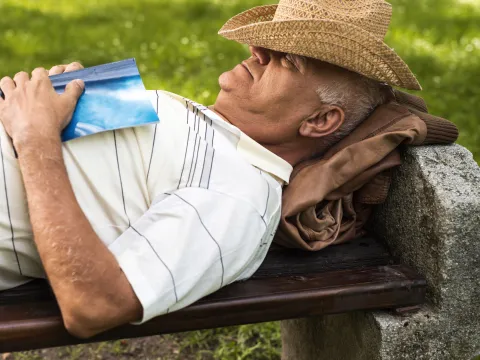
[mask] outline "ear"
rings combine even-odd
[[[313,138],[318,138],[326,136],[331,134],[340,128],[343,123],[345,119],[345,115],[343,109],[337,106],[333,105],[328,105],[317,112],[311,117],[306,120],[300,125],[299,132],[301,136]]]

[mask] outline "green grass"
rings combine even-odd
[[[274,2],[255,0],[75,0],[67,1],[43,0],[3,0],[0,4],[0,75],[12,75],[19,70],[28,70],[38,66],[50,67],[55,64],[79,60],[87,66],[103,63],[130,57],[136,58],[147,88],[162,88],[185,95],[204,103],[212,103],[218,91],[217,78],[220,73],[231,68],[247,55],[246,47],[220,38],[216,33],[225,20],[236,13],[252,6]],[[432,112],[455,122],[461,129],[460,143],[468,148],[480,159],[480,131],[478,126],[480,113],[480,0],[392,0],[394,7],[393,22],[386,41],[405,59],[419,79],[424,88],[421,94],[427,101]]]
[[[147,88],[160,88],[179,93],[203,103],[212,103],[218,91],[217,78],[220,73],[229,69],[247,56],[246,47],[223,39],[216,35],[223,22],[233,15],[252,6],[275,2],[256,0],[74,0],[67,1],[49,0],[1,0],[0,8],[0,76],[13,74],[21,70],[30,70],[38,66],[48,67],[77,60],[88,66],[135,57]],[[470,149],[480,161],[480,0],[392,0],[394,7],[393,22],[386,41],[405,59],[419,79],[425,90],[419,94],[426,99],[432,113],[448,118],[457,124],[461,130],[460,143]],[[278,323],[266,324],[190,333],[180,341],[184,350],[194,350],[206,358],[227,359],[278,359],[280,342]]]
[[[185,335],[180,342],[181,350],[196,354],[197,359],[211,358],[217,360],[245,360],[249,359],[262,360],[267,360],[280,359],[280,352],[281,346],[280,331],[278,323],[271,322],[262,324],[246,325],[216,329],[190,332]]]

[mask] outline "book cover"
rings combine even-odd
[[[69,82],[75,79],[82,79],[85,83],[85,90],[79,100],[71,121],[62,133],[62,140],[66,141],[105,131],[156,123],[159,119],[149,99],[138,70],[135,59],[129,59],[111,63],[105,64],[62,74],[49,76],[57,93],[62,93]]]

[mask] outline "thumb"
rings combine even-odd
[[[63,95],[71,100],[75,103],[76,103],[81,95],[82,95],[85,88],[85,85],[83,81],[79,79],[76,79],[67,84]]]

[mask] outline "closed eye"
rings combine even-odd
[[[292,55],[290,54],[285,54],[282,59],[287,64],[286,66],[290,68],[292,67],[296,69],[297,70],[299,70],[297,65],[293,59]]]

